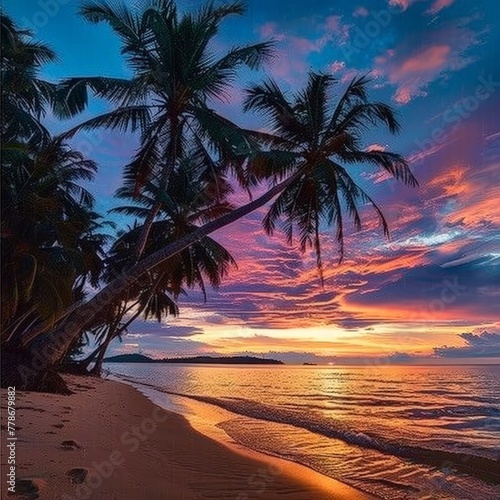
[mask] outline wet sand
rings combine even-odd
[[[227,445],[194,429],[183,416],[161,409],[131,386],[114,381],[82,377],[67,376],[68,385],[74,394],[66,396],[29,392],[16,394],[16,496],[7,496],[8,455],[5,447],[7,390],[2,389],[2,498],[66,500],[82,499],[125,500],[153,499],[188,500],[210,499],[217,500],[365,500],[371,497],[345,484],[325,477],[303,466],[248,450]]]

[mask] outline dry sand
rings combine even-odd
[[[10,498],[64,500],[84,499],[121,500],[192,500],[196,499],[231,500],[324,500],[328,499],[363,500],[371,498],[344,484],[327,478],[303,466],[250,451],[239,452],[194,430],[183,416],[160,409],[131,386],[107,380],[69,376],[67,380],[74,394],[65,396],[28,392],[16,394],[16,459],[17,495],[7,496],[6,412],[7,391],[2,389],[2,456],[1,473],[2,499]]]

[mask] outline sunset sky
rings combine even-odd
[[[276,39],[276,59],[261,72],[243,71],[238,86],[228,94],[227,102],[213,104],[228,117],[245,126],[262,127],[258,117],[241,113],[242,88],[268,74],[289,90],[301,88],[310,69],[335,75],[340,90],[356,75],[372,71],[372,98],[390,103],[396,108],[403,130],[396,138],[382,133],[366,137],[366,148],[384,148],[406,155],[421,186],[407,189],[367,167],[359,169],[362,184],[383,209],[391,227],[391,241],[385,241],[372,211],[364,211],[364,230],[347,234],[345,260],[339,265],[333,232],[325,231],[325,284],[322,288],[313,257],[287,245],[282,233],[267,238],[261,228],[262,210],[213,235],[232,252],[238,264],[218,291],[210,291],[205,304],[197,291],[180,300],[181,317],[166,324],[137,322],[112,353],[137,352],[157,356],[252,353],[292,361],[362,362],[375,356],[394,361],[407,361],[409,354],[428,358],[436,347],[443,360],[474,359],[500,355],[500,67],[498,63],[500,4],[495,0],[362,0],[358,2],[334,0],[249,0],[247,15],[227,21],[219,39],[221,51],[241,43]],[[37,38],[49,44],[59,54],[59,63],[47,66],[43,75],[50,80],[71,76],[100,75],[125,77],[130,74],[120,55],[118,42],[107,26],[89,24],[77,16],[77,0],[28,1],[4,0],[4,8],[20,25],[35,30]],[[111,196],[120,185],[121,169],[136,144],[136,137],[104,131],[76,136],[74,144],[101,164],[93,190],[101,214],[118,204]],[[48,118],[48,127],[56,133],[107,109],[107,103],[93,101],[87,113],[67,123]],[[181,10],[199,5],[200,1],[178,1]],[[244,204],[248,199],[242,194],[237,200]]]

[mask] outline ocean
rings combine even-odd
[[[263,366],[132,364],[109,363],[107,367],[113,375],[133,384],[157,404],[185,413],[188,401],[212,405],[226,411],[216,426],[235,441],[249,448],[294,461],[383,499],[470,499],[479,500],[500,499],[500,365],[438,366]]]

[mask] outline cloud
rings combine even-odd
[[[346,65],[347,64],[343,61],[338,61],[336,60],[330,64],[330,69],[332,73],[335,73],[340,71],[344,69]]]
[[[391,363],[409,363],[415,361],[416,357],[415,355],[402,352],[396,352],[386,357],[387,361]]]
[[[275,22],[267,22],[259,26],[257,30],[261,39],[267,40],[271,38],[279,42],[275,50],[275,56],[270,64],[271,73],[278,79],[282,80],[293,86],[301,85],[308,71],[313,67],[312,59],[319,56],[323,57],[326,47],[333,49],[339,45],[348,43],[351,26],[343,21],[342,15],[330,15],[319,19],[315,18],[311,21],[312,25],[306,28],[282,30]],[[334,61],[331,65],[332,72],[339,71],[345,67],[345,61]]]
[[[160,323],[152,321],[135,320],[129,328],[129,332],[126,337],[137,337],[137,338],[146,336],[155,337],[165,337],[178,338],[189,337],[203,333],[200,329],[189,327]]]
[[[469,26],[473,18],[465,19],[452,23],[448,20],[437,24],[431,28],[425,27],[424,22],[416,18],[416,25],[409,35],[401,39],[374,58],[374,66],[379,75],[384,76],[388,84],[396,88],[393,98],[399,105],[407,104],[417,97],[422,97],[428,94],[430,85],[436,82],[446,82],[452,74],[461,70],[475,61],[469,50],[480,42],[478,35]]]
[[[409,322],[424,321],[430,327],[436,322],[461,320],[466,325],[477,324],[478,320],[493,312],[496,289],[492,279],[496,279],[498,268],[491,256],[500,252],[499,245],[494,244],[495,227],[493,218],[500,205],[494,203],[498,183],[491,182],[498,174],[499,149],[495,136],[494,117],[490,123],[482,113],[469,121],[438,150],[426,157],[424,167],[418,176],[422,186],[417,190],[408,190],[396,184],[394,191],[384,178],[376,184],[377,200],[388,218],[392,236],[390,244],[379,236],[377,218],[363,209],[364,231],[356,234],[346,230],[346,257],[341,265],[326,265],[325,290],[320,287],[313,259],[308,253],[303,257],[296,247],[287,246],[280,231],[272,238],[263,235],[260,219],[264,211],[245,219],[218,233],[221,242],[227,245],[236,258],[240,268],[232,272],[220,290],[210,297],[206,307],[218,312],[218,324],[245,325],[251,328],[272,328],[307,327],[323,324],[354,328],[406,318]],[[470,300],[460,297],[444,311],[430,311],[428,305],[440,295],[427,295],[437,277],[444,278],[446,267],[451,278],[458,272],[470,282]],[[331,263],[335,261],[335,245],[328,232],[324,238],[325,245],[324,262]]]
[[[428,9],[427,13],[432,14],[436,14],[443,9],[450,6],[454,3],[454,0],[435,0],[431,7]]]
[[[399,8],[403,11],[407,10],[411,4],[415,3],[417,1],[421,1],[419,0],[389,0],[388,3],[390,6]]]
[[[267,39],[271,38],[277,41],[281,41],[286,38],[285,34],[278,32],[277,24],[273,22],[268,22],[260,26],[259,30],[260,38]]]
[[[433,15],[437,13],[443,9],[450,6],[454,3],[454,0],[433,0],[432,4],[425,13]],[[401,11],[405,11],[414,4],[418,2],[428,1],[426,0],[389,0],[388,4],[393,7],[401,8]]]
[[[125,343],[113,342],[107,354],[109,356],[126,353],[141,353],[155,358],[188,356],[215,352],[213,347],[208,344],[187,339],[180,338],[148,337],[133,343]]]
[[[375,143],[373,144],[371,144],[366,147],[365,151],[369,152],[378,151],[384,151],[387,149],[387,145],[382,145]]]
[[[391,76],[394,81],[399,81],[411,77],[415,74],[427,72],[432,72],[443,67],[446,63],[448,57],[451,51],[451,47],[447,45],[430,46],[403,61],[400,66],[395,68]]]
[[[458,335],[465,341],[466,345],[462,347],[449,347],[445,346],[436,348],[434,350],[435,354],[440,357],[459,358],[490,357],[500,357],[500,330],[496,332],[491,332],[485,331],[481,333],[475,333],[469,332]]]
[[[342,44],[347,42],[349,38],[350,28],[348,24],[343,23],[342,16],[329,16],[326,18],[322,28],[326,34],[320,39],[323,42],[337,40]]]
[[[369,14],[369,12],[367,8],[366,7],[360,6],[353,12],[353,16],[356,17],[367,17]]]
[[[427,95],[426,88],[433,81],[451,64],[449,60],[453,49],[448,45],[444,44],[420,48],[407,58],[392,62],[390,55],[377,58],[376,62],[380,65],[383,71],[387,71],[389,82],[397,86],[396,92],[393,99],[400,104],[408,104],[414,97]]]
[[[485,255],[472,261],[460,263],[452,267],[447,267],[431,264],[404,271],[400,278],[366,294],[350,295],[344,307],[356,305],[358,310],[369,312],[386,309],[393,307],[393,315],[398,309],[408,321],[426,322],[430,325],[435,321],[462,318],[474,319],[478,321],[487,318],[498,320],[496,305],[500,291],[500,259]]]

